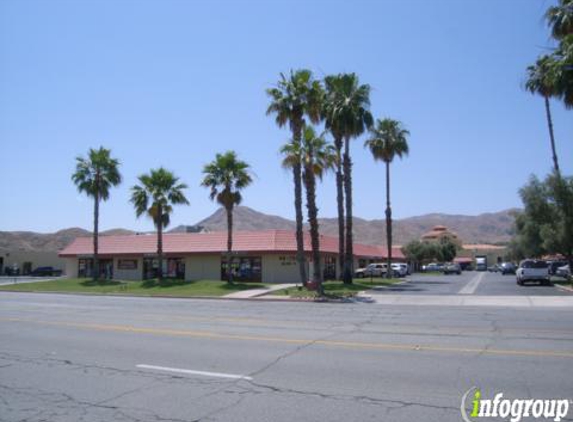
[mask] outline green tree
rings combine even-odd
[[[161,167],[157,169],[152,169],[149,174],[143,174],[138,177],[140,184],[132,187],[131,201],[134,205],[137,217],[139,217],[145,213],[152,219],[157,229],[157,241],[158,271],[157,277],[160,285],[163,277],[163,229],[169,225],[170,221],[170,215],[173,211],[173,205],[178,205],[183,204],[188,205],[189,203],[183,192],[188,186],[183,183],[179,183],[179,178],[175,177],[173,173]]]
[[[105,201],[109,198],[110,188],[119,185],[122,179],[119,170],[120,163],[117,159],[111,158],[111,151],[102,147],[98,149],[90,149],[87,158],[81,157],[76,157],[76,169],[71,178],[79,192],[83,192],[94,200],[93,261],[93,277],[94,281],[99,281],[99,252],[98,248],[99,228],[99,207],[100,201]]]
[[[452,262],[456,256],[458,251],[458,246],[452,239],[447,236],[442,236],[439,240],[437,244],[437,253],[436,257],[439,261],[444,262]]]
[[[246,162],[239,160],[234,151],[228,151],[223,154],[216,154],[215,160],[204,166],[203,172],[204,178],[201,185],[210,189],[210,196],[211,200],[215,200],[225,209],[227,217],[227,280],[229,284],[233,284],[232,271],[233,219],[233,211],[235,206],[240,204],[242,200],[241,190],[252,184],[252,178],[249,170],[250,166]]]
[[[531,65],[527,69],[528,76],[525,85],[526,89],[533,94],[541,95],[544,99],[545,104],[546,116],[548,125],[554,170],[560,172],[556,149],[550,105],[550,98],[559,94],[556,87],[557,81],[556,70],[556,64],[554,58],[548,55],[544,55],[538,59],[535,65]]]
[[[377,120],[376,125],[370,129],[370,138],[365,142],[365,146],[369,148],[375,160],[379,160],[385,162],[386,172],[386,208],[385,212],[386,220],[386,228],[388,255],[387,260],[388,268],[391,268],[392,254],[392,213],[390,201],[390,165],[396,156],[401,158],[409,152],[407,140],[409,133],[399,121],[387,118],[382,120]],[[391,271],[387,271],[387,278],[393,277]]]
[[[334,129],[335,142],[337,136],[342,136],[344,143],[343,165],[344,197],[346,208],[345,241],[345,256],[343,278],[345,284],[352,284],[353,270],[353,246],[352,177],[351,170],[352,164],[350,152],[350,141],[360,135],[373,124],[373,119],[369,110],[370,102],[370,86],[365,84],[360,85],[358,77],[354,73],[331,76],[326,78],[328,88],[323,109],[323,115],[329,129]]]
[[[291,71],[288,77],[281,73],[277,86],[266,91],[271,100],[267,110],[267,115],[275,115],[275,121],[280,128],[288,124],[291,131],[293,144],[298,145],[301,141],[306,117],[313,123],[319,123],[321,116],[321,106],[324,93],[320,82],[313,79],[312,71],[305,69]],[[302,166],[296,163],[293,167],[293,175],[295,199],[297,258],[301,283],[306,286],[307,279],[304,252],[302,194]]]
[[[524,205],[524,210],[515,217],[516,232],[512,244],[513,249],[522,256],[539,257],[545,254],[562,254],[569,262],[573,269],[573,178],[553,173],[542,182],[536,176],[531,177],[529,183],[520,189],[520,196]]]
[[[303,169],[303,179],[305,187],[307,203],[308,220],[310,228],[311,243],[313,262],[313,274],[312,281],[318,285],[320,295],[324,292],[322,286],[323,278],[320,250],[320,237],[318,219],[318,208],[316,204],[316,178],[322,179],[324,173],[335,166],[336,158],[336,153],[333,146],[328,144],[322,136],[317,136],[313,128],[309,126],[305,126],[303,134],[302,142],[298,144],[292,143],[288,143],[281,148],[281,152],[283,156],[283,167],[291,169],[296,165],[300,165]]]

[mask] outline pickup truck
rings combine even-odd
[[[48,266],[44,267],[38,267],[33,271],[30,274],[30,276],[44,276],[42,277],[51,276],[61,276],[62,274],[62,270],[56,269],[52,267]]]
[[[516,271],[517,285],[523,285],[527,281],[537,281],[543,284],[551,284],[550,280],[549,269],[547,262],[540,260],[527,259],[520,262],[518,269]]]

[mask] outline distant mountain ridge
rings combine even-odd
[[[464,243],[504,243],[510,240],[513,229],[513,213],[517,210],[512,209],[493,213],[486,213],[474,216],[440,214],[436,213],[396,220],[393,225],[394,244],[404,244],[411,240],[418,239],[436,225],[443,225],[456,232]],[[11,232],[0,232],[0,253],[12,250],[39,251],[58,251],[66,246],[77,237],[91,235],[90,231],[80,228],[71,228],[48,234],[21,231]],[[275,229],[295,230],[295,222],[279,216],[265,214],[244,206],[238,206],[234,213],[234,231],[254,231]],[[355,240],[360,243],[381,245],[385,243],[385,219],[366,220],[355,216],[354,221]],[[220,208],[210,216],[193,225],[178,226],[170,230],[169,233],[212,231],[226,231],[226,215],[224,209]],[[336,218],[321,218],[319,222],[321,234],[338,237],[338,224]],[[101,232],[102,235],[115,235],[134,234],[135,232],[119,228]]]

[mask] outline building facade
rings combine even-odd
[[[234,280],[249,282],[282,283],[295,282],[299,280],[296,258],[296,240],[294,232],[282,230],[269,230],[257,232],[237,232],[233,234],[232,268]],[[213,232],[211,233],[187,233],[167,234],[163,235],[163,249],[164,253],[163,274],[167,277],[189,280],[225,280],[227,276],[227,232]],[[99,240],[100,277],[127,280],[140,280],[156,277],[158,269],[157,251],[157,236],[153,235],[101,236]],[[67,277],[91,277],[93,269],[93,239],[89,237],[78,238],[58,254],[65,260],[65,273]],[[322,266],[325,279],[334,279],[338,277],[338,239],[330,236],[321,236],[320,243]],[[354,267],[358,268],[372,262],[384,261],[387,256],[387,249],[377,246],[354,244]],[[308,275],[312,274],[312,264],[310,239],[305,235],[305,252]],[[393,259],[397,262],[405,262],[404,256],[401,251],[397,248],[392,251]]]

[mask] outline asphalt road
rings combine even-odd
[[[503,275],[497,273],[468,271],[460,275],[424,274],[414,274],[408,277],[409,282],[383,288],[379,292],[395,294],[418,295],[461,295],[459,294],[482,296],[573,296],[570,292],[563,291],[553,286],[541,285],[534,283],[529,283],[524,286],[517,285],[515,275]]]
[[[484,399],[500,392],[511,398],[573,398],[573,308],[510,309],[486,307],[388,306],[364,303],[334,304],[248,301],[102,297],[43,294],[0,293],[0,420],[5,421],[276,421],[460,421],[461,396],[474,385],[481,388]],[[572,409],[564,420],[573,420]]]

